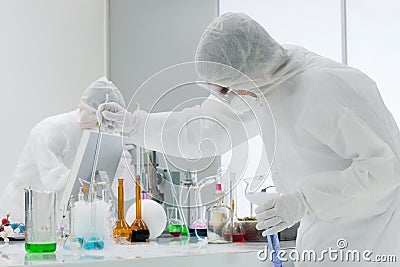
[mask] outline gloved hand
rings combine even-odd
[[[102,128],[108,132],[122,132],[122,130],[129,133],[133,130],[137,122],[136,116],[129,112],[118,104],[113,102],[109,103],[104,103],[99,106],[96,115],[98,121]]]
[[[298,192],[293,193],[285,194],[272,198],[262,205],[258,206],[255,210],[258,223],[255,227],[259,230],[265,230],[262,234],[264,237],[268,235],[272,235],[292,226],[297,222],[301,220],[308,210],[306,202],[304,197],[302,193]]]

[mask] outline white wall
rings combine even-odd
[[[30,129],[38,122],[48,116],[76,109],[82,92],[91,82],[105,73],[105,0],[38,0],[34,1],[12,0],[0,0],[0,77],[1,99],[0,112],[1,134],[0,138],[1,156],[1,166],[0,181],[2,185],[10,176],[28,136]]]
[[[399,87],[398,76],[398,62],[400,62],[400,54],[398,50],[400,43],[399,31],[400,27],[400,18],[398,14],[400,3],[395,0],[385,0],[381,1],[371,0],[347,0],[348,64],[363,71],[377,82],[379,88],[384,101],[398,123],[400,123]],[[231,12],[245,12],[259,22],[279,43],[290,43],[299,45],[339,62],[341,61],[341,23],[340,0],[321,1],[317,0],[304,0],[300,1],[290,0],[220,0],[220,13]],[[245,205],[238,207],[239,216],[249,215],[250,211],[249,207]],[[239,187],[239,203],[245,203],[244,196],[244,182]],[[229,155],[221,157],[221,162],[225,162]],[[250,140],[250,145],[257,144],[257,140]]]
[[[306,47],[308,49],[324,56],[340,62],[341,60],[341,39],[340,0],[328,0],[324,1],[318,0],[303,0],[299,1],[293,0],[220,0],[220,14],[228,12],[244,12],[263,25],[274,39],[283,44],[294,44]]]
[[[373,0],[347,0],[347,12],[348,50],[348,64],[360,69],[375,80],[381,93],[383,99],[386,105],[392,113],[398,125],[400,125],[400,107],[399,103],[400,93],[399,70],[400,54],[399,50],[400,46],[400,18],[399,14],[400,8],[400,2],[395,0],[383,0],[379,1]]]

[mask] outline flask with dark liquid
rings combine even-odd
[[[141,209],[141,180],[140,176],[136,176],[136,218],[132,224],[130,228],[131,228],[131,242],[144,242],[148,240],[150,235],[149,229],[145,223],[142,218]]]
[[[120,177],[118,180],[118,219],[113,230],[113,234],[114,240],[118,243],[131,240],[131,235],[132,233],[131,228],[127,222],[125,221],[124,214],[124,188],[123,184],[124,180]]]

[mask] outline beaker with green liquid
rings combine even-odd
[[[25,246],[25,250],[29,253],[51,253],[56,251],[56,222],[55,218],[56,214],[56,193],[53,191],[48,191],[36,189],[30,187],[25,189],[25,223],[26,227]]]

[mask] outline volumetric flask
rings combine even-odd
[[[53,191],[47,191],[30,188],[24,188],[25,192],[25,223],[26,227],[25,250],[29,253],[48,253],[56,251],[56,225],[55,221],[56,207],[56,193]]]

